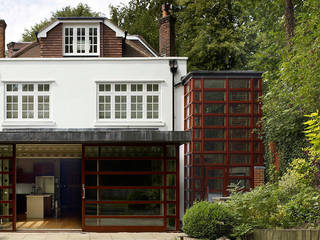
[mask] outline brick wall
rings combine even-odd
[[[40,53],[41,57],[62,57],[63,55],[62,42],[62,24],[60,23],[55,27],[48,32],[47,34],[47,38],[43,38],[39,39],[40,43]]]
[[[100,56],[103,57],[122,57],[122,38],[118,37],[116,37],[116,33],[104,24],[100,23]]]
[[[0,58],[4,58],[5,56],[5,33],[6,25],[5,21],[0,19]]]
[[[265,181],[265,167],[261,166],[255,166],[254,169],[254,187],[260,186],[264,184],[265,183],[264,179]]]
[[[175,54],[175,40],[174,25],[175,19],[171,16],[170,15],[161,18],[159,24],[159,50],[160,56],[174,56]]]

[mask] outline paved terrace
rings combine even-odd
[[[0,233],[0,240],[174,240],[179,239],[178,236],[185,236],[185,233],[125,233],[127,232],[121,233],[95,233],[89,232],[91,233],[81,232],[71,232],[43,233],[42,232],[36,233],[28,233],[17,232],[13,233]]]

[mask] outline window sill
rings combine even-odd
[[[159,120],[151,121],[138,121],[120,120],[118,121],[97,121],[94,123],[94,127],[164,127],[165,125],[165,123],[164,122]]]
[[[19,121],[15,120],[16,121],[10,121],[6,120],[2,122],[2,127],[14,128],[19,127],[29,128],[46,127],[53,127],[57,124],[53,121],[47,120],[36,120],[32,121],[28,120],[23,120]]]

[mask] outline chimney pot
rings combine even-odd
[[[1,19],[0,20],[0,58],[4,58],[5,56],[5,32],[6,26],[7,26],[5,21]]]
[[[170,5],[166,3],[162,5],[162,16],[165,17],[169,15]]]

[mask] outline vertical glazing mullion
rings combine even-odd
[[[167,176],[167,147],[164,143],[162,146],[163,150],[163,164],[164,164],[163,168],[164,172],[163,176],[164,180],[163,192],[164,196],[163,211],[164,221],[164,225],[165,229],[167,226],[167,180],[166,182]]]
[[[201,108],[201,112],[200,119],[201,117],[200,125],[201,123],[200,130],[201,134],[200,139],[201,139],[200,158],[200,167],[202,175],[200,179],[201,182],[200,183],[202,187],[200,188],[201,194],[201,198],[204,200],[206,196],[205,195],[206,189],[205,187],[206,171],[205,172],[206,167],[204,163],[204,153],[203,155],[204,149],[205,140],[204,137],[204,95],[204,79],[203,77],[200,81],[200,89],[201,87],[200,96]]]
[[[179,144],[175,145],[176,153],[175,162],[176,160],[176,200],[175,204],[176,208],[176,217],[175,215],[176,221],[176,230],[179,230],[180,228],[180,220],[179,222],[180,216],[180,191],[179,180],[180,182],[179,175],[180,170],[179,167],[180,167],[179,160]]]
[[[227,193],[225,189],[228,184],[229,180],[229,155],[230,157],[229,150],[229,110],[230,106],[229,99],[229,78],[226,78],[225,81],[226,86],[225,87],[225,101],[226,105],[225,122],[225,132],[226,130],[225,137],[225,142],[226,146],[225,153],[225,167],[223,170],[223,196],[227,195]]]
[[[10,159],[12,162],[12,180],[13,178],[12,187],[12,212],[13,216],[12,221],[12,230],[15,231],[16,229],[16,144],[13,144],[12,147],[12,159]]]
[[[252,77],[250,80],[250,91],[251,95],[250,102],[250,117],[251,115],[250,124],[250,128],[251,132],[250,135],[250,153],[251,161],[250,166],[251,164],[250,171],[250,183],[252,188],[253,186],[254,166],[254,143],[255,145],[254,137],[254,133],[252,132],[254,128],[254,80]]]

